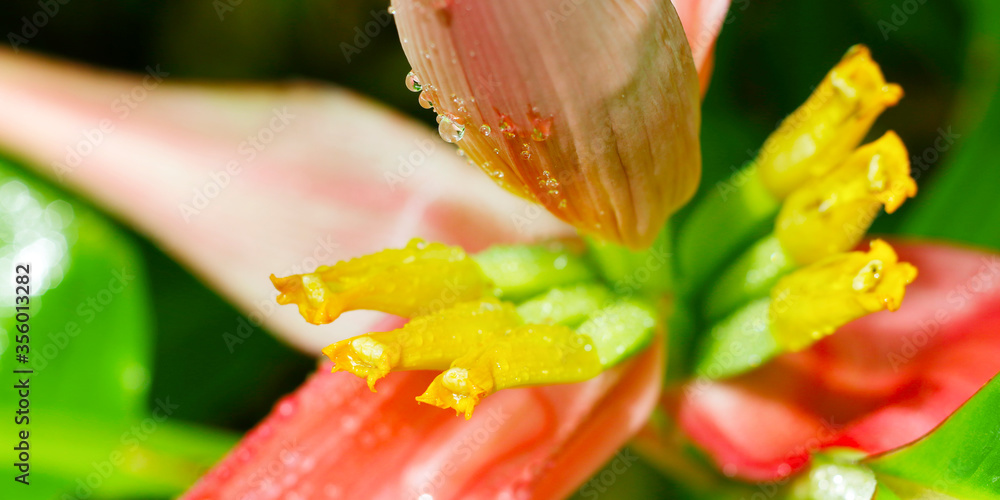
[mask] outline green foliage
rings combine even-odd
[[[6,196],[0,209],[0,253],[13,257],[11,266],[22,263],[31,265],[30,319],[28,364],[15,359],[15,311],[7,303],[0,305],[0,345],[8,347],[0,355],[0,378],[6,391],[28,379],[29,420],[21,425],[12,418],[0,420],[0,433],[6,438],[28,430],[31,492],[37,498],[55,498],[66,492],[84,496],[164,496],[179,493],[232,444],[233,436],[196,428],[177,420],[178,394],[151,393],[153,325],[148,279],[135,239],[90,209],[44,186],[5,163],[0,163],[0,188]],[[22,399],[6,393],[0,401],[0,413],[12,416]],[[0,487],[3,498],[24,498],[18,484],[8,479]],[[32,374],[14,374],[13,369],[32,369]],[[12,269],[2,269],[0,275],[9,277]],[[12,287],[13,279],[3,282]]]
[[[1000,500],[1000,427],[1000,421],[997,417],[997,410],[1000,406],[1000,376],[989,383],[939,427],[917,442],[885,455],[873,458],[867,462],[883,482],[903,499],[922,498],[929,492],[940,493],[967,500]]]

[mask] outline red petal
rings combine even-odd
[[[569,228],[542,211],[502,191],[464,161],[432,131],[346,90],[301,82],[282,86],[177,84],[167,75],[162,83],[150,76],[113,74],[0,50],[0,147],[47,175],[57,176],[56,164],[73,167],[72,149],[83,161],[62,178],[68,185],[118,215],[160,244],[256,321],[299,346],[314,352],[334,341],[363,333],[383,315],[367,312],[352,312],[336,323],[319,328],[303,322],[294,308],[278,308],[268,274],[287,275],[404,243],[416,236],[480,250],[491,243],[570,233]],[[249,140],[257,135],[265,146],[259,150]],[[198,210],[185,218],[184,205]],[[240,172],[226,172],[233,160]]]
[[[634,362],[585,383],[501,391],[482,402],[469,422],[451,412],[416,403],[413,398],[423,391],[435,374],[424,372],[394,373],[379,382],[377,394],[369,391],[364,380],[345,373],[328,373],[326,365],[294,394],[281,401],[269,417],[254,430],[229,455],[183,497],[189,500],[234,498],[263,500],[281,498],[414,499],[425,493],[436,499],[523,498],[544,499],[565,497],[643,425],[656,402],[662,365],[662,346],[657,344]]]
[[[879,313],[852,323],[807,351],[785,356],[759,370],[731,381],[692,383],[685,389],[676,415],[688,435],[727,472],[751,480],[769,480],[784,476],[806,464],[811,450],[828,446],[851,446],[874,454],[909,443],[928,433],[1000,371],[1000,261],[999,255],[939,245],[903,243],[896,245],[901,259],[917,265],[920,275],[909,289],[900,311]]]
[[[726,22],[726,16],[730,6],[730,0],[673,0],[673,4],[679,16],[694,57],[695,64],[698,70],[702,93],[706,90],[711,76],[713,64],[715,43],[721,29]]]

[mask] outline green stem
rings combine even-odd
[[[762,183],[754,164],[750,164],[720,184],[695,206],[691,214],[684,222],[679,231],[677,245],[679,271],[683,280],[683,292],[692,293],[700,290],[711,276],[723,263],[748,242],[767,233],[782,201],[773,196]]]
[[[798,264],[787,253],[776,236],[772,233],[760,240],[748,249],[722,272],[718,279],[710,286],[704,301],[703,311],[708,320],[715,321],[724,317],[739,307],[756,299],[767,296],[780,278],[797,268]]]
[[[503,299],[516,302],[532,297],[552,288],[593,280],[595,276],[585,259],[577,252],[565,245],[557,243],[543,245],[529,246],[494,246],[472,257],[478,264],[485,274],[501,292]]]
[[[665,225],[650,248],[638,252],[619,245],[595,240],[589,237],[584,237],[589,249],[589,254],[603,278],[617,294],[627,296],[638,294],[660,296],[673,290],[673,281],[671,229]]]
[[[551,323],[574,327],[582,323],[594,311],[612,302],[614,297],[608,288],[600,284],[580,284],[567,287],[556,288],[521,304],[516,308],[524,322],[538,324]]]
[[[773,338],[769,325],[770,298],[763,298],[748,304],[714,326],[705,339],[705,343],[696,363],[695,371],[697,375],[713,379],[727,378],[753,369],[779,354],[781,350]]]

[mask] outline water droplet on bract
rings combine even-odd
[[[514,138],[517,134],[517,128],[510,119],[510,118],[505,115],[501,115],[500,126],[500,130],[503,134],[505,136],[509,138]]]
[[[481,134],[487,137],[491,135],[491,129],[489,125],[483,124],[480,128],[480,130]]]
[[[395,15],[396,11],[395,7],[394,7],[390,5],[387,10],[387,12],[391,15]]]
[[[434,106],[430,89],[424,89],[420,94],[418,98],[418,104],[425,109],[430,109]]]
[[[414,71],[410,71],[406,76],[405,80],[406,86],[411,92],[420,92],[423,87]]]
[[[293,415],[297,407],[296,403],[294,401],[286,399],[286,400],[279,403],[277,410],[278,415],[283,418],[287,418]]]
[[[461,140],[464,135],[465,127],[446,115],[439,115],[439,126],[438,130],[442,139],[449,143],[453,143]]]

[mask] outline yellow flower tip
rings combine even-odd
[[[410,318],[430,314],[460,302],[478,299],[492,291],[491,285],[477,264],[460,248],[437,243],[427,243],[421,240],[413,240],[403,249],[390,249],[339,263],[331,267],[322,266],[313,273],[271,279],[280,293],[278,304],[297,304],[305,320],[315,324],[329,323],[347,311],[362,309],[380,311]]]
[[[887,212],[893,212],[908,198],[916,195],[917,185],[910,175],[910,165],[906,148],[899,136],[890,131],[876,141],[858,149],[845,161],[823,177],[810,180],[791,194],[784,203],[775,224],[775,232],[783,248],[798,264],[809,264],[826,257],[850,250],[860,242],[883,205]]]
[[[417,401],[433,405],[443,409],[452,408],[460,415],[464,414],[466,419],[470,419],[476,406],[487,396],[493,392],[494,384],[493,379],[488,369],[481,368],[473,368],[453,367],[438,375],[432,382],[424,394],[417,397]]]
[[[366,379],[370,389],[374,392],[374,384],[390,372],[399,364],[401,356],[401,350],[398,344],[378,341],[370,335],[363,335],[335,343],[323,349],[323,353],[334,363],[334,371],[347,371]]]
[[[870,49],[861,43],[850,48],[840,62],[830,74],[835,80],[834,85],[846,84],[844,91],[853,92],[859,90],[870,92],[871,96],[866,100],[860,101],[860,105],[868,108],[861,111],[880,113],[886,107],[895,106],[904,95],[904,91],[900,85],[886,82],[883,74],[877,63],[873,60]]]
[[[803,105],[782,122],[778,130],[767,139],[755,163],[762,181],[773,195],[783,199],[809,179],[823,175],[846,159],[867,133],[875,119],[888,107],[895,105],[904,94],[900,85],[886,83],[880,68],[872,59],[869,49],[861,44],[851,48],[840,62],[833,68]]]
[[[911,176],[911,166],[907,149],[899,136],[894,131],[890,131],[873,144],[877,156],[872,158],[868,169],[869,188],[883,205],[887,213],[893,213],[909,198],[916,196],[917,192],[917,183]]]
[[[788,350],[801,350],[853,320],[881,310],[896,311],[900,306],[905,294],[905,287],[916,278],[917,269],[908,263],[898,261],[898,257],[890,245],[881,240],[872,240],[868,253],[858,251],[833,256],[799,270],[785,277],[772,289],[770,311],[771,332],[778,344]]]
[[[301,315],[307,322],[318,325],[330,323],[338,318],[344,311],[342,298],[333,293],[316,273],[311,273],[280,278],[272,274],[270,278],[272,283],[279,292],[277,303],[281,305],[296,304]],[[322,267],[316,271],[322,271]]]

